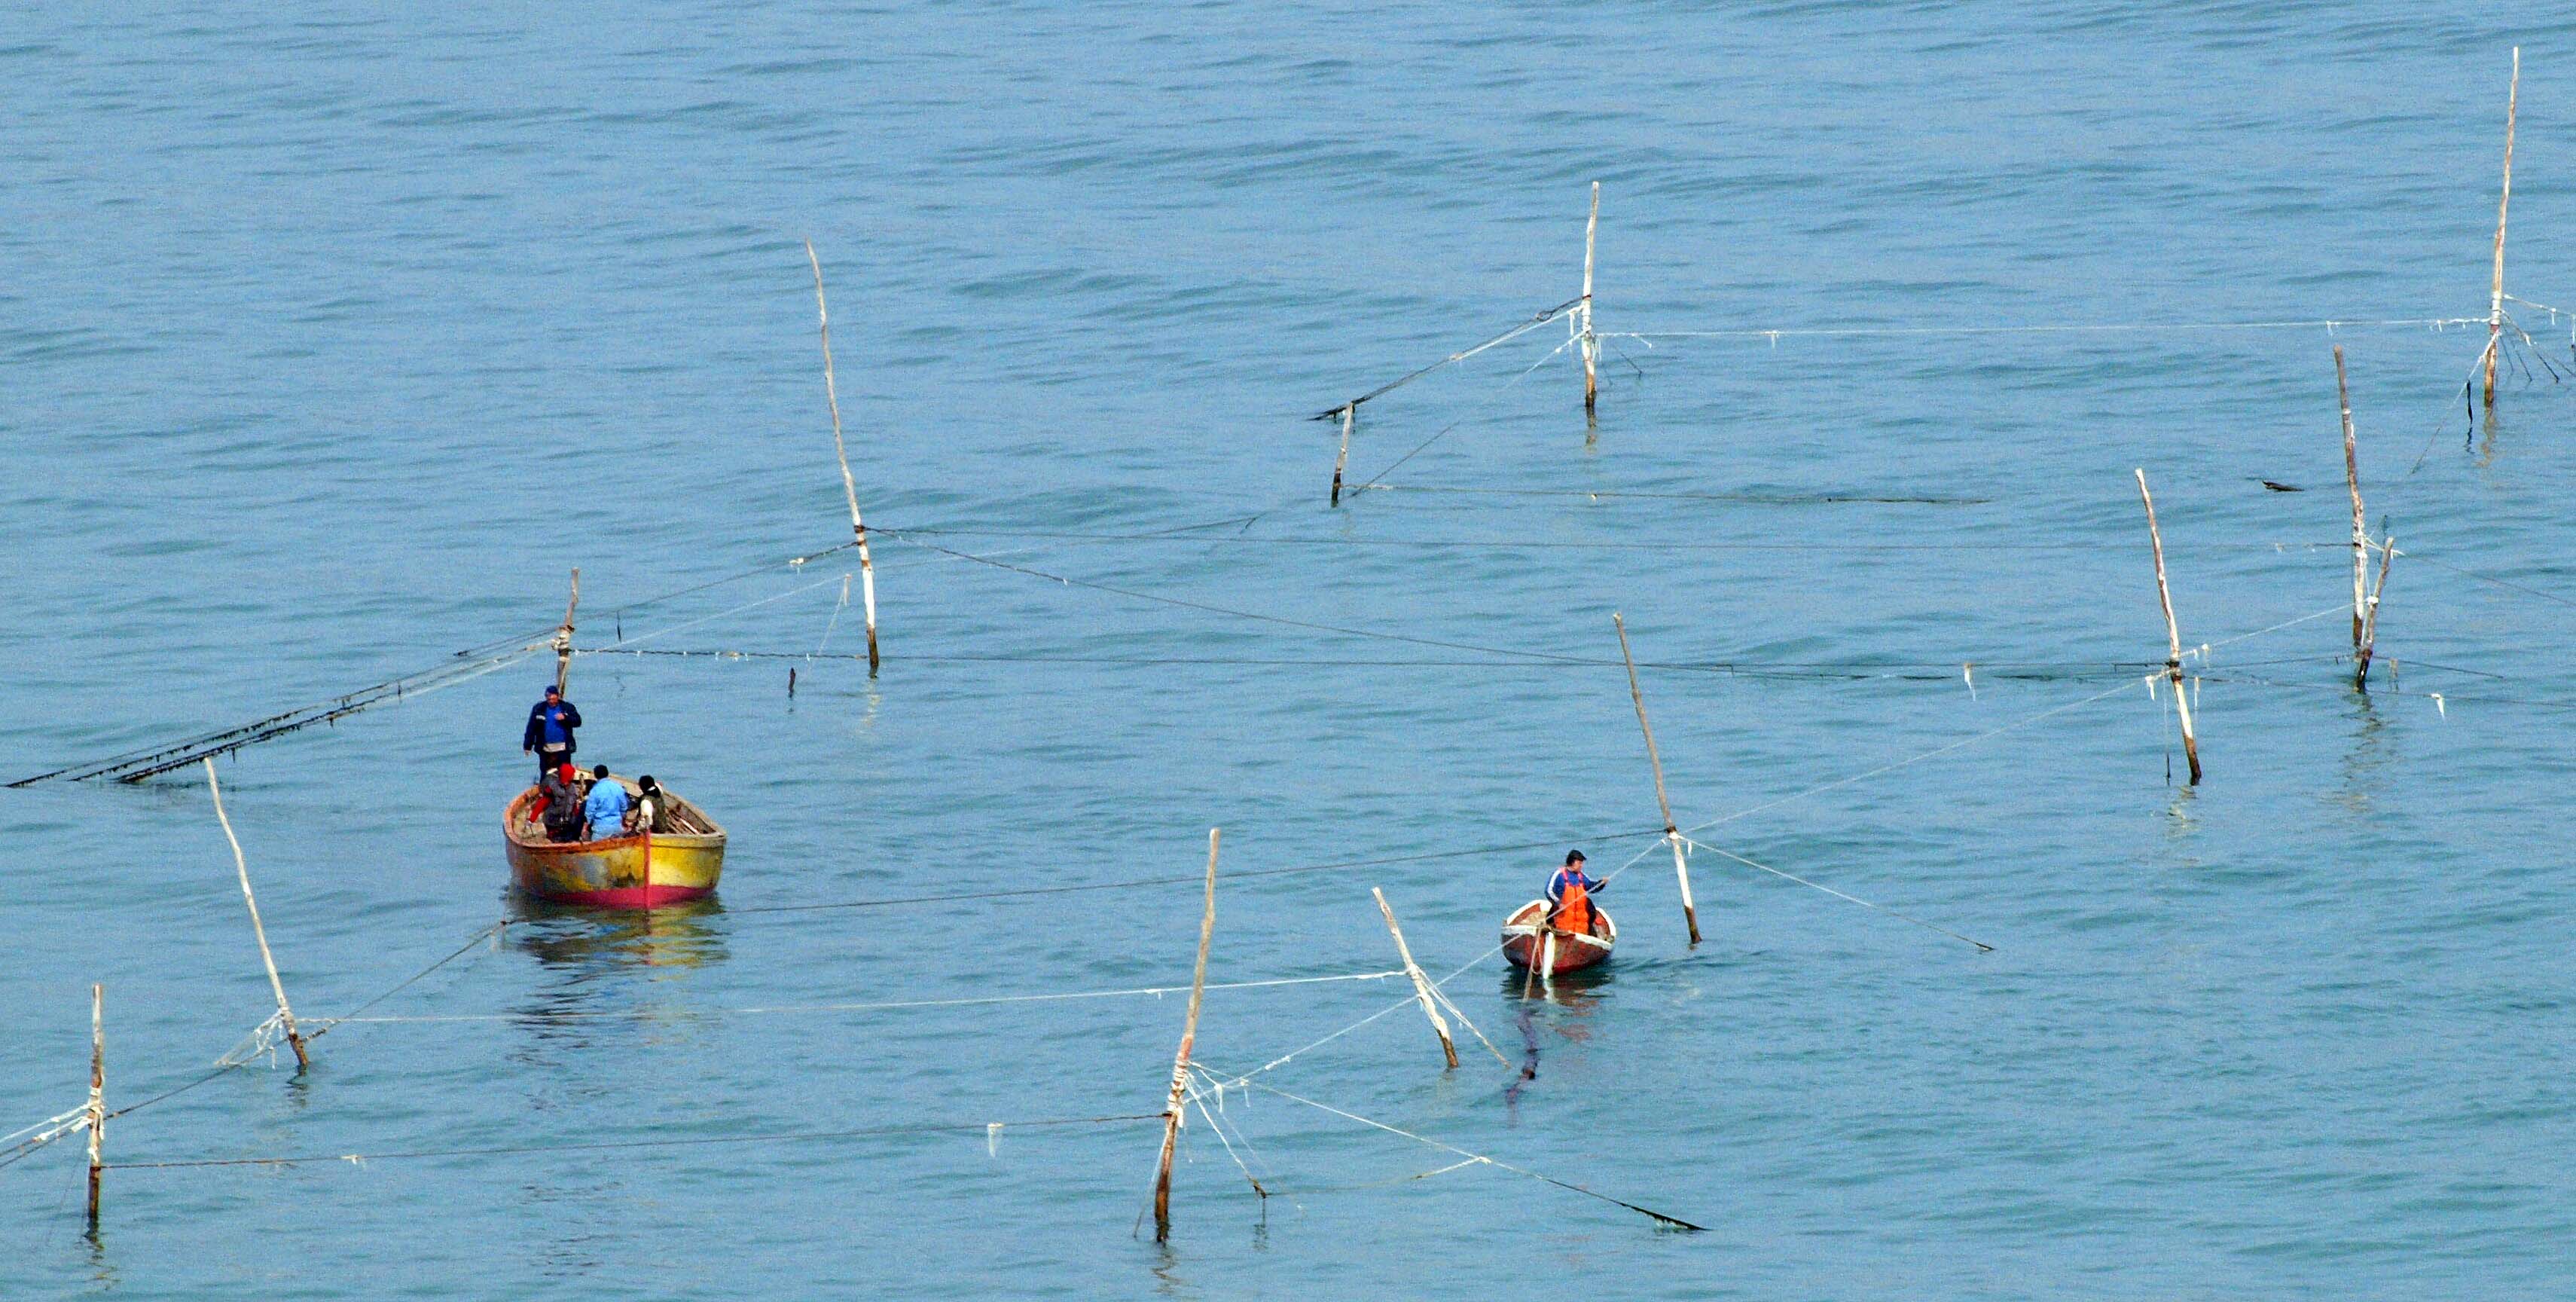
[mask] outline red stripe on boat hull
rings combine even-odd
[[[712,888],[657,885],[562,892],[525,892],[532,897],[553,903],[590,907],[624,909],[646,909],[688,902],[704,898],[712,894]]]

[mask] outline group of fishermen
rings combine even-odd
[[[610,839],[646,831],[671,832],[670,800],[649,774],[639,777],[631,794],[603,763],[584,776],[571,760],[576,747],[575,732],[582,724],[579,712],[563,695],[560,684],[548,683],[543,698],[531,709],[523,735],[523,750],[535,755],[538,766],[538,796],[529,813],[532,820],[542,825],[549,840],[560,843]]]

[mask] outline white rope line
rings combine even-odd
[[[1465,413],[1351,490],[1352,495],[1370,489],[1383,477],[1404,465],[1420,453],[1481,414],[1503,395],[1540,368],[1578,342],[1578,338],[1569,338],[1504,384],[1490,391]]]
[[[842,585],[838,602],[835,607],[813,655],[818,656],[823,654],[836,627],[838,619],[849,605],[849,575],[845,573],[842,577]],[[808,656],[809,663],[813,656]]]
[[[687,1010],[691,1015],[756,1015],[793,1013],[870,1011],[1068,1001],[1123,997],[1160,996],[1187,992],[1189,984],[1051,993],[896,1001],[824,1003]],[[383,1024],[529,1022],[617,1019],[668,1015],[674,1010],[626,1009],[562,1012],[351,1017],[333,1020],[331,1024]],[[1402,968],[1388,971],[1206,984],[1208,990],[1250,989],[1343,982],[1378,981],[1406,975]]]
[[[1985,943],[1896,911],[1881,905],[1758,862],[1741,855],[1684,837],[1684,843],[1695,849],[1706,850],[1741,864],[1844,900],[1912,923],[1916,925],[1973,945],[1982,952],[1993,952],[1994,947]]]
[[[2428,431],[2423,447],[2405,475],[2400,477],[2397,483],[2384,490],[2401,497],[2407,482],[2421,469],[2436,441],[2451,424],[2450,408],[2455,394],[2465,400],[2471,385],[2475,384],[2480,370],[2487,356],[2487,349],[2481,349],[2471,360],[2467,371],[2457,389],[2445,390],[2440,405],[2440,412]]]
[[[1849,776],[1785,795],[1712,820],[1679,829],[1684,835],[1738,820],[1792,802],[1888,773],[2028,726],[2041,721],[2099,701],[2128,689],[2125,678],[2119,685],[1978,734],[1962,739]]]
[[[2264,628],[2211,642],[2204,643],[2194,648],[2186,648],[2184,654],[2188,656],[2197,655],[2202,662],[2206,664],[2209,650],[2273,632],[2296,625],[2343,612],[2350,608],[2346,605],[2339,604],[2314,613],[2298,617]],[[2402,551],[2398,554],[2411,554]]]
[[[1216,1135],[1228,1156],[1233,1160],[1255,1193],[1266,1200],[1268,1192],[1236,1150],[1224,1127],[1210,1109],[1193,1073],[1184,1083],[1190,1102],[1196,1103],[1210,1131]],[[1186,1107],[1183,1112],[1185,1125]]]
[[[274,1067],[276,1046],[282,1037],[284,1012],[273,1013],[212,1065],[218,1069],[243,1066],[265,1056]]]
[[[90,1110],[88,1103],[82,1103],[70,1111],[60,1111],[29,1127],[20,1127],[7,1134],[0,1134],[0,1145],[13,1145],[22,1134],[34,1134],[47,1127],[57,1127],[65,1122],[70,1122]],[[46,1134],[43,1140],[28,1140],[28,1147],[35,1145],[47,1145],[54,1140],[54,1134]]]
[[[1362,405],[1443,368],[1478,355],[1491,348],[1520,336],[1564,314],[1584,300],[1578,297],[1541,312],[1499,335],[1411,372],[1361,395],[1326,409],[1310,419],[1324,420],[1354,412]]]
[[[608,651],[633,646],[749,610],[774,603],[835,582],[847,580],[847,575],[826,577],[772,596],[748,602],[693,620],[612,642],[603,647],[584,649],[576,648],[575,654],[584,654],[590,651]]]
[[[1438,986],[1434,985],[1429,988],[1433,1000],[1469,1030],[1507,1069],[1511,1066],[1509,1059],[1481,1032],[1459,1007]]]
[[[2567,309],[2532,300],[2508,293],[2503,296],[2507,301],[2514,302],[2548,311],[2553,314],[2553,324],[2556,317],[2561,314],[2576,314],[2576,310]]]
[[[1467,1160],[1457,1165],[1476,1164],[1488,1165],[1623,1207],[1675,1227],[1695,1231],[1706,1229],[1690,1222],[1597,1192],[1591,1189],[1415,1132],[1372,1119],[1341,1108],[1242,1077],[1235,1077],[1236,1083],[1259,1089],[1354,1122],[1454,1154]]]
[[[2224,322],[2124,322],[2087,324],[1966,326],[1808,328],[1760,328],[1744,327],[1698,330],[1656,330],[1596,332],[1596,338],[1627,338],[1649,343],[1656,339],[1691,338],[1779,340],[1785,338],[1826,337],[1901,337],[2242,331],[2282,329],[2321,329],[2419,327],[2435,330],[2488,324],[2484,317],[2446,318],[2303,319]]]

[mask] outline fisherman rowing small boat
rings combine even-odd
[[[1502,952],[1513,965],[1547,975],[1589,967],[1609,957],[1616,942],[1616,924],[1591,899],[1605,884],[1584,874],[1585,857],[1579,850],[1568,853],[1564,866],[1551,876],[1544,897],[1523,905],[1508,917],[1502,929]]]

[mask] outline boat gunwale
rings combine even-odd
[[[1524,904],[1508,915],[1502,929],[1503,944],[1508,945],[1512,940],[1527,939],[1533,940],[1550,931],[1564,941],[1577,942],[1602,951],[1605,956],[1614,949],[1617,938],[1616,922],[1607,911],[1595,905],[1594,912],[1603,920],[1608,936],[1569,931],[1540,925],[1534,921],[1525,923],[1518,920],[1536,908],[1543,916],[1547,903],[1545,899],[1537,899]]]

